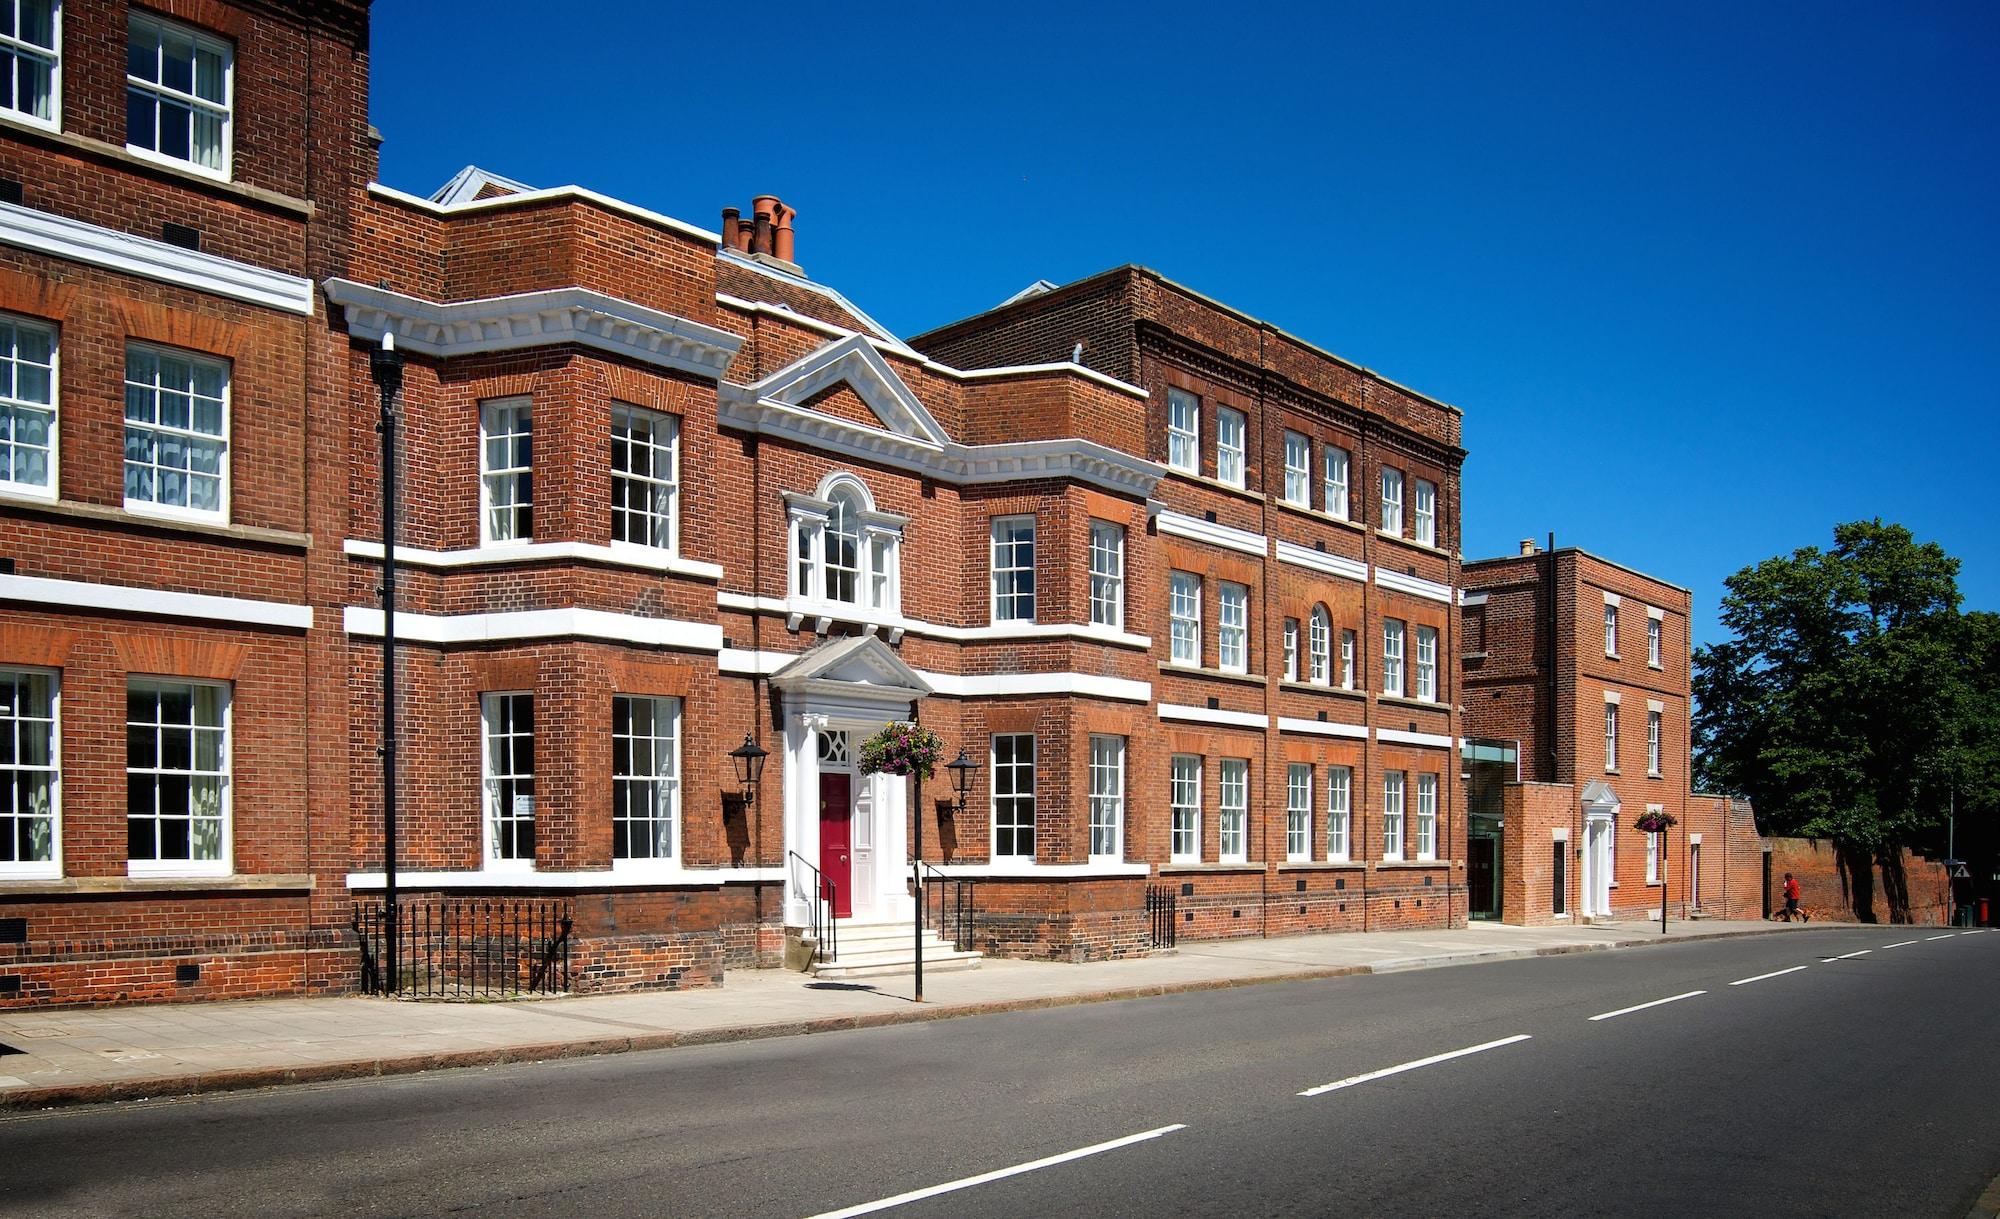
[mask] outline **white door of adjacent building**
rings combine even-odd
[[[1586,832],[1582,884],[1583,912],[1586,917],[1607,917],[1610,913],[1609,891],[1612,867],[1611,844],[1612,818],[1608,816],[1589,816],[1586,821]]]

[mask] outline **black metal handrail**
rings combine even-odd
[[[974,939],[974,881],[968,878],[952,876],[919,859],[920,876],[924,879],[924,891],[918,895],[926,922],[937,929],[942,936],[949,928],[954,949],[962,952],[971,951]],[[934,888],[936,893],[937,916],[934,923],[930,922],[930,892]]]
[[[837,887],[821,873],[819,869],[795,851],[788,851],[790,858],[803,865],[813,878],[812,892],[815,896],[809,902],[811,929],[815,945],[814,954],[815,964],[837,959]]]
[[[1149,885],[1146,890],[1145,907],[1149,924],[1149,941],[1152,948],[1174,948],[1177,941],[1177,893],[1171,885]]]
[[[354,911],[353,925],[361,958],[361,987],[365,993],[428,999],[478,999],[566,993],[571,982],[571,934],[575,925],[567,900],[475,898],[398,901],[392,925],[385,907],[360,907]],[[396,978],[386,977],[386,961],[395,960]],[[395,937],[393,958],[388,954],[390,934]]]

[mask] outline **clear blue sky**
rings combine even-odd
[[[1990,468],[1999,438],[2000,4],[1436,5],[990,5],[580,4],[386,0],[375,7],[373,120],[386,133],[381,179],[426,194],[467,162],[544,187],[575,182],[714,229],[721,209],[769,190],[798,208],[798,259],[904,336],[990,306],[1040,276],[1060,282],[1136,261],[1465,410],[1464,545],[1469,558],[1507,553],[1526,535],[1585,547],[1694,589],[1697,640],[1712,638],[1722,578],[1747,562],[1829,539],[1834,522],[1880,514],[1961,556],[1967,607],[2000,609],[2000,520]]]

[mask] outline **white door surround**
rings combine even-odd
[[[1586,918],[1608,918],[1611,913],[1610,891],[1614,861],[1612,846],[1620,805],[1619,797],[1605,782],[1595,780],[1585,786],[1581,797],[1584,811],[1584,842],[1580,887],[1582,914]]]
[[[904,869],[909,858],[907,782],[900,776],[859,774],[857,756],[862,742],[888,722],[909,719],[912,703],[931,693],[931,688],[877,636],[856,636],[827,643],[804,653],[773,674],[772,683],[782,694],[784,823],[787,873],[785,920],[790,927],[811,925],[811,877],[790,858],[793,852],[815,867],[820,867],[820,774],[829,768],[853,774],[853,869],[852,918],[869,921],[908,920],[915,914]],[[822,753],[822,734],[845,733],[846,757]]]

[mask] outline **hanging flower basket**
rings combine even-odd
[[[1634,823],[1634,827],[1644,833],[1662,833],[1678,823],[1675,817],[1663,811],[1655,811],[1642,814]]]
[[[932,776],[942,757],[944,743],[937,734],[917,724],[905,722],[891,722],[861,744],[859,766],[863,773],[878,773],[925,778]]]

